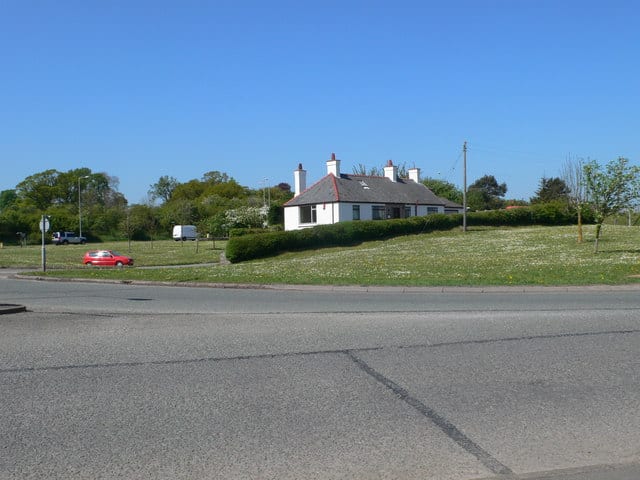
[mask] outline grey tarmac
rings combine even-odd
[[[571,291],[400,291],[396,290],[340,291],[333,289],[232,289],[54,282],[0,278],[0,302],[26,305],[28,311],[0,316],[0,391],[3,397],[0,419],[0,475],[1,479],[37,478],[386,479],[630,480],[640,478],[640,306],[637,289],[590,288]]]

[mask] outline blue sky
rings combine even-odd
[[[348,174],[359,164],[380,167],[390,158],[397,164],[421,167],[423,176],[441,178],[462,186],[462,143],[468,141],[468,182],[490,173],[508,186],[507,199],[532,197],[542,176],[558,176],[567,157],[594,158],[603,163],[623,155],[636,164],[640,161],[640,29],[640,1],[605,1],[519,0],[378,1],[110,0],[0,0],[0,190],[10,189],[29,175],[52,168],[62,171],[84,167],[120,178],[119,189],[131,203],[143,202],[150,185],[166,174],[184,182],[214,170],[225,172],[244,185],[258,189],[262,184],[293,183],[292,171],[302,162],[311,183],[326,174],[325,162],[334,151]]]

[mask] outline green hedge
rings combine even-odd
[[[233,236],[228,241],[225,254],[227,259],[233,263],[271,256],[286,252],[337,246],[351,246],[367,241],[386,239],[397,236],[447,230],[461,226],[463,221],[463,214],[432,214],[434,215],[411,217],[405,219],[343,222],[331,225],[320,225],[312,228],[290,231],[283,231]],[[564,204],[541,204],[528,207],[515,208],[508,210],[497,210],[481,212],[472,212],[467,214],[467,226],[515,226],[538,225],[568,225],[576,222],[576,214]],[[583,214],[585,224],[592,221],[591,214]]]

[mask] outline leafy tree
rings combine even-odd
[[[128,238],[140,240],[143,239],[153,239],[157,231],[158,223],[156,212],[153,206],[140,204],[136,204],[127,209],[127,216],[126,221],[123,225],[123,230],[127,235]]]
[[[247,188],[239,184],[235,180],[231,179],[229,182],[219,183],[207,187],[203,192],[203,196],[217,195],[217,196],[229,199],[240,198],[247,198]]]
[[[162,210],[169,220],[171,224],[195,224],[199,219],[197,213],[197,207],[193,201],[184,199],[174,200],[170,202],[165,206],[163,206]]]
[[[488,205],[489,205],[489,200],[484,192],[475,188],[474,190],[468,190],[467,193],[466,200],[467,208],[472,211],[481,211],[491,209]]]
[[[506,194],[507,190],[506,183],[498,184],[496,178],[492,175],[485,175],[478,179],[472,184],[469,187],[469,189],[477,189],[485,191],[489,195],[493,197],[502,197]]]
[[[96,206],[92,211],[91,216],[86,220],[89,220],[87,226],[92,235],[98,236],[101,235],[106,235],[112,238],[120,238],[122,235],[121,223],[126,216],[129,208],[126,202],[121,205],[116,205],[109,207]],[[85,221],[83,216],[83,226]]]
[[[548,178],[543,176],[540,181],[539,187],[534,196],[530,200],[531,204],[542,203],[546,203],[554,201],[567,201],[570,191],[564,180],[558,177]]]
[[[219,212],[214,215],[207,218],[204,225],[205,229],[214,237],[223,237],[228,236],[228,229],[225,212]]]
[[[584,182],[588,199],[593,209],[596,225],[595,252],[598,253],[598,246],[602,225],[605,218],[622,210],[633,206],[640,195],[640,167],[629,165],[628,159],[620,157],[616,160],[610,161],[604,168],[594,159],[583,166]]]
[[[273,222],[279,220],[277,208],[292,197],[290,185],[284,182],[266,189],[253,190],[239,184],[226,173],[215,171],[206,172],[202,177],[182,184],[171,176],[163,176],[149,189],[149,202],[129,206],[126,197],[117,191],[118,179],[105,173],[95,173],[84,167],[62,172],[52,169],[29,176],[14,189],[0,193],[0,241],[15,242],[15,231],[24,231],[32,235],[38,232],[38,220],[44,211],[51,216],[53,228],[57,230],[78,230],[78,199],[81,195],[83,233],[90,233],[93,240],[102,237],[119,238],[124,234],[129,238],[141,239],[154,238],[158,232],[170,233],[172,224],[195,224],[220,236],[227,224],[263,226],[266,213],[263,200],[267,194],[271,201]],[[232,223],[224,214],[230,210],[236,211]],[[254,207],[261,209],[260,218],[252,213]],[[164,200],[160,206],[155,206],[154,202],[159,199]]]
[[[0,191],[0,211],[1,211],[15,203],[18,197],[15,190],[11,189],[13,190],[8,190]]]
[[[428,177],[428,178],[423,179],[421,183],[431,190],[434,194],[438,196],[460,204],[463,204],[463,192],[453,184],[444,180],[432,178]]]
[[[88,168],[83,167],[62,172],[52,169],[37,173],[26,178],[16,186],[14,199],[12,205],[19,207],[17,216],[25,218],[20,223],[32,224],[30,216],[46,212],[52,217],[52,228],[59,230],[78,230],[78,208],[79,194],[81,198],[83,223],[87,233],[91,230],[91,237],[98,235],[116,231],[121,215],[116,213],[127,203],[125,197],[115,190],[119,180],[104,173],[94,173]]]
[[[174,191],[179,184],[179,182],[173,177],[164,175],[160,177],[158,181],[150,186],[149,195],[154,199],[160,199],[164,202],[169,201]]]
[[[233,179],[227,174],[223,172],[215,171],[211,171],[205,173],[202,178],[202,182],[212,184],[226,183]]]
[[[291,186],[287,183],[284,182],[269,188],[269,198],[271,199],[271,203],[280,205],[284,203],[293,197],[293,194],[291,190]]]
[[[38,227],[41,216],[41,212],[32,207],[26,208],[22,208],[17,203],[13,203],[0,211],[0,240],[4,242],[10,242],[12,243],[17,241],[16,232],[23,232],[27,234],[27,239],[32,238],[39,238],[35,233],[39,233]]]
[[[582,218],[584,206],[586,202],[584,182],[584,161],[581,159],[574,159],[568,158],[562,168],[562,177],[568,189],[568,193],[567,198],[571,206],[576,209],[577,215],[577,242],[582,244],[583,240]]]
[[[61,192],[57,181],[60,172],[54,169],[50,169],[43,172],[37,173],[28,177],[16,186],[16,192],[19,199],[27,204],[35,206],[39,210],[44,211],[52,205],[62,203]]]
[[[72,205],[78,203],[78,190],[79,186],[84,197],[89,184],[89,177],[93,174],[89,168],[82,168],[72,169],[65,172],[58,172],[55,181],[59,197],[59,203]],[[105,179],[105,184],[108,185]]]
[[[273,204],[268,208],[267,218],[267,222],[268,226],[280,226],[284,227],[284,209],[282,205]]]
[[[81,189],[82,197],[82,203],[88,205],[95,205],[106,206],[115,203],[120,203],[120,195],[115,191],[114,186],[120,182],[116,177],[111,177],[104,173],[93,173],[95,174],[90,174],[86,180],[86,185]]]
[[[127,207],[125,217],[121,221],[119,226],[121,231],[127,239],[128,243],[128,247],[129,253],[131,250],[131,240],[135,232],[136,227],[132,218],[131,213],[131,209]]]
[[[192,179],[185,183],[180,184],[176,186],[171,195],[170,202],[187,200],[192,201],[196,201],[199,197],[203,195],[207,186],[202,182],[196,179]]]
[[[488,210],[501,208],[504,204],[503,198],[507,191],[507,187],[506,183],[499,184],[493,175],[485,175],[471,184],[468,188],[467,195],[467,206],[472,210]]]
[[[163,230],[170,229],[171,224],[191,224],[200,225],[200,231],[219,232],[218,221],[212,228],[210,218],[220,218],[227,210],[244,207],[253,204],[262,205],[261,199],[263,195],[262,191],[258,194],[239,184],[227,174],[216,171],[204,173],[202,180],[194,179],[176,186],[172,193],[171,198],[161,205],[159,212],[160,224],[159,228]]]

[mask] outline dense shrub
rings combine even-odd
[[[231,236],[227,244],[226,253],[227,259],[234,263],[242,261],[276,255],[283,252],[337,246],[344,246],[355,245],[365,241],[386,239],[396,236],[421,233],[452,228],[461,225],[461,215],[450,215],[438,214],[425,217],[415,217],[385,221],[362,221],[346,222],[330,225],[321,225],[304,230],[274,232],[236,236]]]
[[[245,228],[239,227],[237,228],[233,228],[229,229],[229,237],[235,237],[247,235],[258,234],[268,233],[269,231],[263,228]]]
[[[531,208],[532,223],[543,225],[564,225],[573,223],[577,221],[577,217],[575,212],[569,209],[568,204],[561,202],[552,203],[534,204]]]
[[[233,263],[280,254],[284,252],[338,246],[347,246],[356,245],[365,241],[381,240],[397,236],[448,230],[462,225],[463,214],[435,214],[429,215],[383,221],[359,221],[343,222],[331,225],[322,225],[302,230],[273,232],[235,236],[231,236],[227,244],[226,258]],[[576,223],[576,213],[568,208],[566,204],[558,203],[551,203],[505,210],[496,210],[467,213],[467,226],[491,226],[564,225]],[[583,215],[583,221],[588,224],[592,218],[586,211]]]

